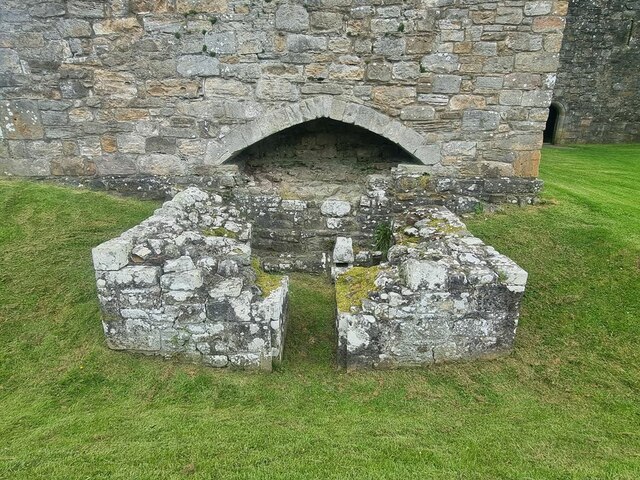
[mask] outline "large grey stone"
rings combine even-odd
[[[353,249],[353,243],[351,238],[343,237],[337,237],[333,252],[333,260],[336,264],[340,263],[344,263],[351,264],[355,260]]]
[[[348,202],[340,200],[327,200],[322,203],[321,207],[321,211],[323,215],[334,217],[343,217],[349,214],[351,210],[351,204]]]
[[[277,29],[288,31],[298,32],[306,30],[309,26],[309,15],[307,11],[303,6],[294,4],[283,4],[278,7],[275,16],[275,24]]]
[[[198,55],[187,55],[179,57],[177,63],[177,70],[181,75],[188,76],[212,76],[220,74],[219,60],[210,56],[200,54]]]

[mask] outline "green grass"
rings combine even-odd
[[[0,478],[23,479],[233,478],[566,479],[638,479],[640,475],[640,145],[555,148],[544,150],[541,175],[545,182],[545,205],[476,218],[468,223],[471,229],[531,272],[514,354],[496,361],[436,366],[432,368],[346,374],[333,366],[333,298],[330,287],[319,277],[293,276],[290,321],[284,362],[273,374],[228,372],[109,351],[103,344],[89,250],[151,214],[154,204],[24,182],[0,181]]]

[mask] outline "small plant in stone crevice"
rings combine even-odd
[[[405,27],[404,23],[400,23],[397,29],[398,32],[404,32],[405,28]]]
[[[481,202],[479,202],[475,204],[474,209],[474,213],[477,215],[484,213],[484,204]]]
[[[207,50],[207,45],[205,44],[203,44],[202,48],[202,52],[205,52],[206,54]]]
[[[382,252],[386,258],[388,251],[393,244],[393,222],[381,222],[376,225],[374,232],[374,240],[376,249]]]
[[[175,32],[174,35],[174,36],[176,39],[180,39],[181,38],[181,34],[179,32]]]

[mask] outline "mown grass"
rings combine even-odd
[[[293,276],[286,359],[274,374],[232,373],[110,351],[104,347],[93,283],[90,248],[150,215],[155,204],[23,182],[0,181],[0,478],[76,478],[219,478],[427,478],[460,479],[533,478],[635,479],[640,477],[640,167],[640,146],[589,146],[544,150],[541,176],[546,180],[545,205],[476,218],[468,223],[473,231],[518,262],[531,273],[514,354],[496,361],[395,371],[347,374],[333,367],[333,295],[328,284],[318,277]]]

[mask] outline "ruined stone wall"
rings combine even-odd
[[[369,3],[352,0],[263,1],[253,0],[76,0],[63,1],[5,0],[0,5],[0,115],[1,121],[0,172],[10,175],[184,175],[209,173],[244,148],[271,134],[305,121],[326,117],[360,126],[390,139],[437,173],[448,176],[536,176],[543,130],[555,78],[566,7],[565,0],[503,0],[492,2],[469,0],[377,0]]]
[[[251,226],[237,217],[237,211],[221,203],[223,198],[190,188],[178,194],[142,223],[93,249],[93,259],[104,331],[109,348],[167,357],[176,357],[217,367],[238,367],[271,370],[274,362],[282,359],[288,299],[288,278],[267,276],[251,260]]]
[[[611,143],[640,141],[640,32],[640,3],[629,0],[575,0],[570,4],[561,55],[561,63],[553,99],[565,111],[556,135],[556,143]]]
[[[339,275],[336,281],[338,348],[338,362],[346,368],[422,365],[446,361],[498,356],[512,350],[519,316],[519,307],[529,275],[511,260],[469,233],[462,222],[445,207],[412,208],[405,219],[398,218],[394,235],[396,244],[388,251],[388,262],[368,268],[352,268]]]
[[[109,348],[172,357],[216,367],[271,369],[282,358],[287,326],[288,278],[264,273],[252,247],[253,224],[244,222],[239,210],[218,195],[211,195],[196,188],[187,188],[157,209],[151,217],[120,235],[94,248],[92,252],[104,331]],[[511,351],[518,321],[519,309],[528,274],[506,257],[467,232],[463,223],[447,208],[412,206],[390,215],[389,240],[394,242],[385,257],[362,266],[361,252],[355,252],[352,237],[337,236],[324,253],[336,280],[338,363],[346,368],[403,366],[500,355]],[[330,219],[341,221],[351,213],[349,203],[331,199],[322,204],[321,213]],[[304,201],[283,201],[269,205],[270,213],[304,212]],[[377,198],[381,209],[390,204],[380,194]],[[299,261],[298,252],[292,251],[289,260]]]

